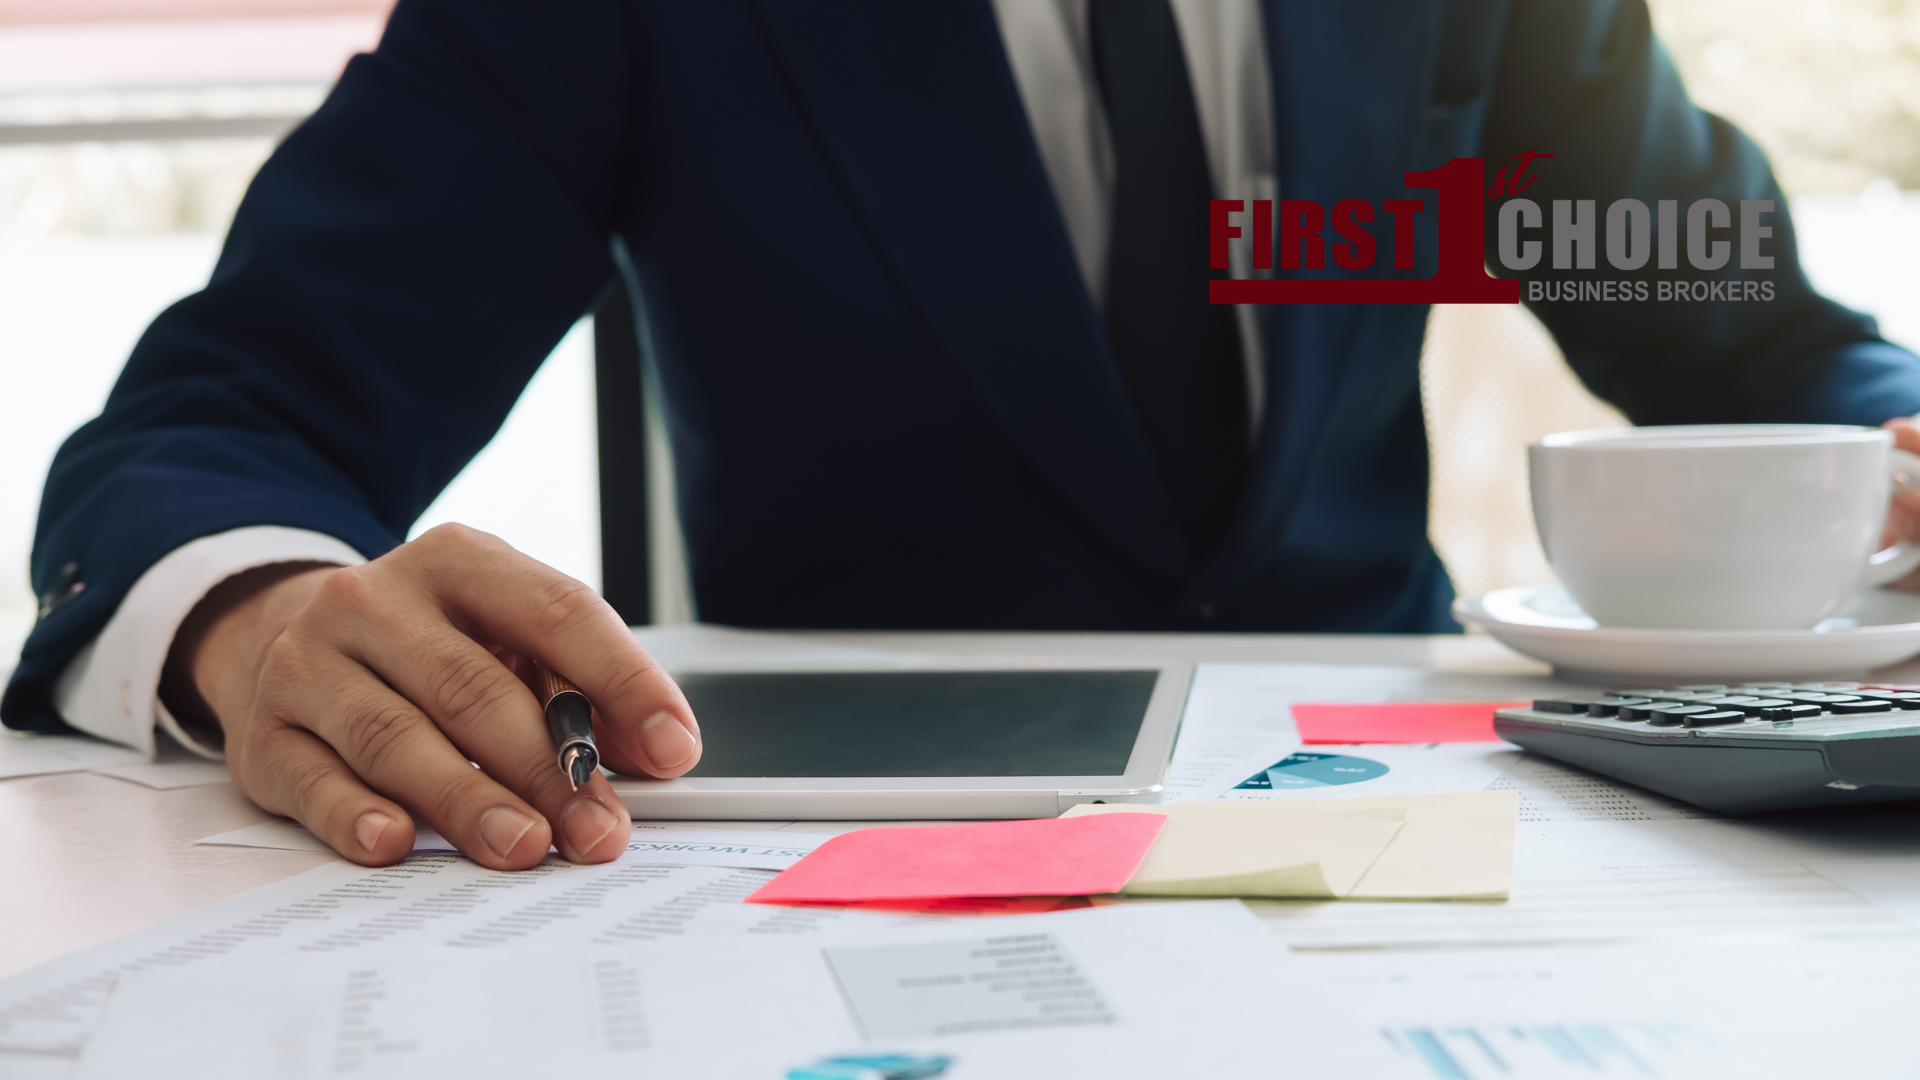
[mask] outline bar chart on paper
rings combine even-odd
[[[1473,1024],[1386,1028],[1382,1033],[1397,1052],[1421,1066],[1418,1074],[1440,1080],[1555,1080],[1564,1077],[1642,1077],[1694,1072],[1695,1067],[1720,1057],[1720,1046],[1707,1034],[1685,1022],[1641,1022],[1637,1023]]]

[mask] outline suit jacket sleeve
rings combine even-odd
[[[246,525],[283,525],[334,535],[371,558],[400,542],[411,523],[496,430],[534,370],[609,279],[612,202],[625,166],[621,9],[609,0],[540,5],[498,0],[401,0],[377,51],[354,59],[326,103],[276,150],[247,192],[208,287],[164,312],[141,338],[101,415],[73,434],[55,458],[44,493],[31,565],[36,592],[47,591],[70,563],[86,587],[36,623],[0,708],[8,727],[58,730],[50,685],[80,647],[95,637],[141,573],[184,542]]]
[[[1879,338],[1875,321],[1816,294],[1800,268],[1787,203],[1758,147],[1728,122],[1692,105],[1669,56],[1652,33],[1644,0],[1515,0],[1497,62],[1482,144],[1489,175],[1523,151],[1552,152],[1556,157],[1534,165],[1539,178],[1523,194],[1542,208],[1544,257],[1522,279],[1639,279],[1648,283],[1648,301],[1531,303],[1587,386],[1638,424],[1725,422],[1815,422],[1873,424],[1920,411],[1920,358]],[[1733,242],[1733,258],[1721,270],[1699,271],[1688,263],[1684,235],[1678,245],[1678,269],[1661,271],[1655,258],[1634,272],[1612,268],[1605,255],[1605,215],[1611,201],[1676,199],[1682,231],[1689,203],[1714,197],[1728,204],[1734,228],[1714,235]],[[1551,269],[1551,203],[1553,199],[1595,200],[1597,252],[1593,271]],[[1772,281],[1772,302],[1657,301],[1656,282],[1722,279]],[[1773,270],[1740,270],[1738,218],[1740,200],[1771,200],[1773,236],[1761,249],[1775,257]],[[1497,201],[1488,203],[1488,263],[1497,266]]]

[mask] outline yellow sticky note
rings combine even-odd
[[[1492,900],[1509,898],[1513,878],[1518,793],[1510,790],[1344,799],[1336,801],[1350,807],[1405,810],[1405,822],[1392,843],[1348,895],[1348,899],[1389,900],[1451,899],[1456,900]]]
[[[1177,803],[1155,806],[1110,804],[1073,806],[1066,816],[1108,813],[1146,812],[1166,815],[1167,823],[1142,864],[1122,890],[1128,895],[1270,897],[1334,899],[1346,895],[1361,881],[1401,829],[1405,811],[1397,809],[1331,807],[1307,801]]]
[[[1077,805],[1067,813],[1146,812],[1167,814],[1169,823],[1124,892],[1135,895],[1199,895],[1302,899],[1397,900],[1504,900],[1512,888],[1518,793],[1507,790],[1341,799],[1284,799],[1138,805]],[[1404,815],[1388,832],[1380,819],[1365,816],[1384,812]]]

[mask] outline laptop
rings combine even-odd
[[[924,667],[831,666],[675,669],[674,674],[700,723],[705,752],[699,766],[673,780],[614,776],[612,785],[635,820],[809,820],[996,819],[1054,817],[1076,803],[1154,801],[1162,788],[1192,678],[1192,665],[995,664],[956,662]]]

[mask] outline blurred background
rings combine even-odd
[[[348,57],[376,42],[391,0],[0,0],[0,504],[0,669],[11,662],[34,617],[26,568],[41,481],[59,441],[98,411],[134,340],[158,311],[204,283],[238,199],[277,139],[320,101]],[[1893,341],[1920,346],[1919,269],[1900,256],[1920,245],[1920,135],[1920,3],[1906,0],[1652,0],[1654,19],[1699,103],[1738,122],[1771,153],[1801,228],[1803,258],[1817,285],[1843,302],[1876,315]],[[1423,361],[1423,389],[1432,441],[1433,536],[1462,594],[1551,580],[1530,523],[1523,447],[1547,432],[1622,424],[1622,419],[1573,380],[1542,327],[1520,308],[1460,307],[1434,311]],[[548,360],[500,434],[432,507],[417,528],[455,519],[488,530],[588,583],[599,583],[590,335],[576,327]],[[536,519],[518,512],[511,494],[532,487],[537,476],[565,511]],[[654,615],[664,622],[693,617],[682,580],[661,588]],[[678,575],[673,547],[666,547],[664,571]]]

